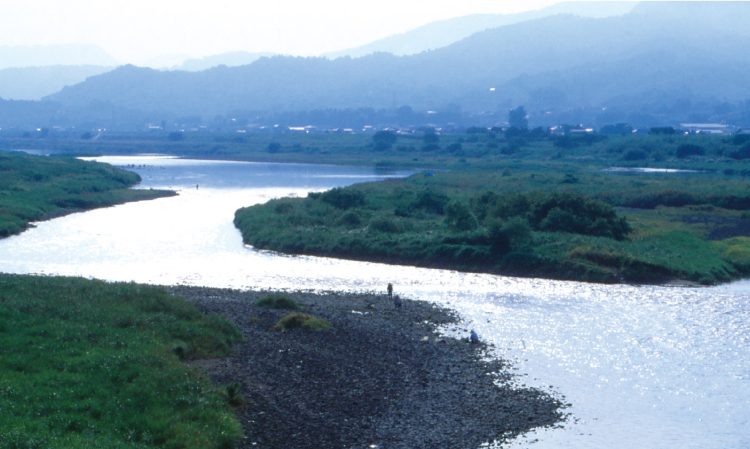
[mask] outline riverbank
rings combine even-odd
[[[473,448],[485,442],[515,437],[535,427],[558,425],[564,417],[562,401],[541,391],[513,386],[507,365],[503,361],[482,362],[485,345],[439,337],[435,326],[449,324],[460,328],[459,317],[428,302],[405,300],[400,310],[383,295],[334,293],[320,294],[297,292],[288,294],[304,307],[304,312],[327,320],[333,327],[331,331],[317,332],[298,329],[279,332],[271,329],[286,311],[263,309],[254,304],[269,292],[187,287],[170,287],[171,292],[185,297],[205,313],[223,316],[240,328],[245,338],[229,357],[198,361],[192,363],[220,385],[240,384],[248,403],[236,409],[246,436],[238,447],[289,448],[385,447],[390,448]]]
[[[32,222],[43,221],[78,212],[117,205],[129,202],[147,200],[176,195],[170,191],[135,189],[129,188],[142,181],[139,175],[104,164],[63,157],[34,156],[13,152],[0,152],[0,172],[4,173],[0,186],[0,238],[18,234],[34,226]]]

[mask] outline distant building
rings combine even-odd
[[[708,123],[686,123],[680,125],[678,129],[689,133],[700,134],[706,134],[725,135],[734,133],[737,129],[733,126],[724,124]]]

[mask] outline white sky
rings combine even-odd
[[[0,46],[65,44],[80,43],[98,45],[122,63],[142,63],[157,56],[175,54],[199,57],[232,51],[267,52],[307,56],[358,46],[438,20],[478,13],[514,13],[541,8],[560,2],[555,0],[418,0],[381,0],[366,2],[355,0],[268,0],[263,2],[251,0],[189,0],[177,1],[149,0],[0,0]]]

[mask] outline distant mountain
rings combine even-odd
[[[127,65],[66,88],[45,98],[63,105],[67,111],[106,110],[100,120],[111,125],[127,116],[131,124],[171,117],[244,117],[251,122],[262,113],[357,108],[392,109],[407,105],[416,111],[460,111],[493,121],[507,117],[507,109],[526,104],[532,125],[570,123],[606,124],[618,121],[656,125],[694,117],[712,119],[734,118],[750,121],[750,55],[742,50],[750,47],[750,2],[644,2],[623,16],[595,18],[561,14],[485,30],[446,47],[409,56],[378,53],[362,57],[336,59],[279,57],[261,58],[249,65],[237,67],[221,66],[199,72],[164,72]],[[113,110],[129,111],[114,115]]]
[[[64,65],[78,66],[83,65],[116,67],[119,63],[101,48],[95,45],[79,44],[61,44],[59,45],[15,46],[0,46],[0,69]]]
[[[110,71],[113,67],[87,65],[79,66],[57,65],[53,66],[13,68],[0,69],[0,98],[18,100],[38,100],[43,97],[57,92],[66,86],[81,83],[91,76],[98,75]]]
[[[181,65],[172,66],[169,70],[201,71],[222,65],[229,67],[248,65],[262,57],[269,57],[275,55],[269,52],[261,53],[253,53],[241,51],[232,52],[198,58],[193,58],[185,60]]]
[[[415,54],[447,46],[480,31],[523,22],[559,14],[573,14],[578,16],[599,18],[623,15],[630,12],[639,2],[615,1],[603,1],[583,2],[575,1],[559,3],[543,9],[515,14],[476,14],[434,22],[407,32],[384,38],[363,46],[327,53],[322,55],[331,59],[348,56],[354,58],[377,52],[386,52],[399,56]]]

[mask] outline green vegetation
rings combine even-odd
[[[306,200],[280,200],[236,215],[246,241],[254,246],[282,251],[491,272],[609,282],[656,282],[676,277],[711,284],[748,275],[747,240],[750,235],[750,138],[740,134],[733,136],[685,135],[670,127],[653,129],[651,134],[632,134],[630,126],[612,126],[606,131],[618,134],[588,134],[574,126],[561,125],[566,134],[552,134],[543,128],[525,129],[522,121],[508,129],[474,127],[452,134],[429,129],[406,133],[385,130],[370,134],[322,133],[233,133],[185,132],[181,141],[170,139],[168,132],[104,134],[98,140],[14,138],[0,139],[0,148],[26,148],[88,154],[164,153],[190,157],[261,161],[374,165],[377,169],[414,168],[433,171],[435,176],[415,176],[410,179],[314,193]],[[610,167],[694,170],[688,173],[606,172]]]
[[[106,164],[82,161],[73,158],[32,156],[16,153],[0,153],[0,238],[20,233],[29,226],[29,222],[42,220],[74,211],[107,206],[132,201],[155,198],[171,194],[170,192],[147,190],[132,190],[127,188],[141,181],[137,174],[114,168]]]
[[[750,181],[720,173],[650,173],[606,172],[586,164],[554,161],[537,162],[507,161],[502,170],[477,168],[414,175],[407,179],[363,184],[312,194],[302,199],[284,198],[236,211],[235,224],[242,232],[244,241],[257,247],[289,253],[306,254],[484,272],[602,282],[661,282],[677,278],[708,284],[724,282],[750,274],[750,245]]]
[[[260,299],[256,303],[257,306],[266,308],[275,309],[298,310],[302,308],[296,300],[282,293],[275,293]]]
[[[323,331],[332,329],[332,326],[326,320],[311,316],[311,315],[299,312],[295,312],[282,316],[274,327],[274,330],[281,331],[298,328],[316,331]]]
[[[77,278],[54,278],[23,276],[0,276],[0,441],[0,448],[140,448],[157,447],[180,448],[231,448],[241,436],[241,429],[228,402],[241,399],[213,386],[208,380],[182,363],[181,359],[226,355],[233,343],[242,339],[238,330],[224,319],[214,316],[205,316],[184,300],[169,295],[163,289],[143,285],[94,281]]]

